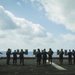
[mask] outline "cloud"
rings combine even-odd
[[[75,41],[75,35],[70,33],[66,33],[68,34],[62,34],[55,38],[53,39],[55,39],[55,43],[52,43],[56,46],[57,50],[58,48],[69,49],[74,49],[75,47],[74,45]]]
[[[0,30],[0,38],[6,38],[5,34],[6,33]]]
[[[73,31],[71,32],[75,32],[75,3],[74,5],[75,1],[75,0],[39,0],[39,1],[43,6],[46,12],[46,14],[49,19],[50,20],[56,23],[64,25],[67,29]]]
[[[17,27],[17,26],[11,18],[6,12],[4,8],[1,6],[0,7],[0,29],[6,30],[9,29],[16,29]]]
[[[44,28],[39,24],[35,24],[23,18],[16,17],[16,16],[9,11],[4,9],[4,7],[0,6],[0,45],[3,49],[4,48],[3,45],[5,45],[5,48],[9,48],[9,47],[14,49],[17,48],[30,48],[31,49],[35,47],[35,48],[39,47],[42,48],[48,46],[46,45],[50,43],[47,43],[49,41],[50,42],[51,39],[52,41],[52,34],[46,31],[45,28]]]
[[[67,33],[69,34],[64,34],[60,36],[63,38],[63,41],[70,42],[74,42],[75,40],[75,35],[73,34]]]
[[[19,47],[19,49],[23,48],[23,49],[27,48],[32,51],[35,47],[35,49],[38,48],[42,49],[47,48],[45,49],[49,50],[47,49],[51,47],[55,52],[57,48],[58,49],[65,48],[63,49],[75,48],[74,44],[75,42],[75,35],[73,34],[67,33],[69,34],[62,34],[58,36],[55,37],[52,33],[46,31],[46,29],[39,24],[35,24],[29,21],[24,18],[17,17],[12,13],[9,11],[4,9],[4,7],[0,6],[0,46],[3,51],[4,49],[7,50],[7,48],[10,48],[14,50],[14,49],[18,49]],[[66,27],[65,23],[66,23],[66,19],[65,21],[64,23],[63,17],[63,15],[61,20],[61,16],[58,22],[58,19],[57,19],[60,14],[59,12],[59,15],[55,17],[55,11],[52,16],[52,14],[49,14],[51,12],[49,11],[54,12],[48,9],[50,8],[47,8],[46,4],[49,4],[47,3],[49,2],[46,3],[46,0],[43,1],[45,1],[44,6],[44,7],[46,6],[45,10],[46,9],[47,9],[46,11],[47,15],[49,15],[49,19],[57,23],[63,23]],[[51,2],[52,6],[53,4],[52,5],[53,1],[55,2],[56,1],[52,0],[52,4]],[[57,0],[57,2],[58,4],[55,5],[58,5],[59,4],[58,2]],[[70,28],[73,26],[69,25],[71,26]],[[51,1],[51,0],[47,0],[50,1]],[[40,0],[42,1],[44,0]],[[52,8],[54,8],[53,6]],[[66,17],[66,15],[64,16]],[[65,18],[67,19],[67,20],[69,19]],[[56,12],[57,14],[57,11]]]

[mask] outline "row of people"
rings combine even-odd
[[[41,51],[40,53],[40,49],[38,49],[38,51],[36,53],[37,65],[37,66],[41,64],[41,58],[42,58],[44,66],[45,64],[46,66],[46,63],[47,57],[50,64],[51,63],[52,65],[52,56],[54,52],[53,52],[51,48],[50,48],[48,52],[47,53],[45,48],[42,53]],[[72,64],[72,58],[73,60],[74,65],[75,63],[75,51],[73,49],[72,52],[70,48],[69,50],[70,51],[65,54],[68,55],[68,64]],[[62,64],[63,62],[63,58],[64,52],[62,48],[60,51],[59,49],[59,64]],[[48,54],[48,57],[47,56]]]
[[[72,64],[72,56],[73,58],[73,62],[75,65],[75,51],[73,49],[72,52],[70,48],[68,54],[67,52],[68,58],[68,63],[71,64]],[[63,62],[63,55],[64,53],[62,48],[60,52],[59,50],[59,61],[61,65]]]
[[[50,63],[51,62],[52,65],[52,56],[54,52],[53,52],[51,48],[50,48],[48,52],[47,53],[45,48],[41,53],[40,49],[39,48],[35,54],[37,63],[37,66],[41,64],[41,59],[43,59],[43,65],[47,65],[46,64],[47,57]],[[12,53],[13,57],[13,66],[15,64],[16,66],[17,62],[17,53],[19,55],[20,61],[20,66],[21,64],[24,65],[24,55],[25,53],[22,48],[20,52],[17,52],[15,49],[14,52],[12,52],[11,54],[11,49],[8,49],[6,53],[7,57],[7,64],[9,65],[10,60],[10,56]],[[68,58],[69,65],[70,64],[72,64],[72,57],[73,55],[74,63],[75,65],[75,51],[73,50],[74,51],[69,50],[68,54],[67,52]],[[64,53],[62,48],[59,52],[59,61],[61,65],[63,62],[63,55]],[[2,54],[1,51],[0,54]],[[48,57],[47,56],[48,54]]]
[[[40,53],[40,49],[38,49],[37,53],[36,51],[36,56],[37,66],[40,66],[41,62],[41,58],[43,61],[43,65],[46,65],[47,55],[48,53],[48,57],[49,63],[50,61],[52,65],[52,56],[54,52],[53,52],[51,48],[50,48],[48,52],[47,53],[45,48],[42,53],[41,51]]]
[[[11,64],[10,63],[10,56],[12,53],[13,57],[13,65],[17,65],[17,53],[19,55],[20,61],[20,65],[24,65],[24,55],[25,53],[22,48],[20,52],[17,52],[15,49],[14,52],[11,53],[11,49],[8,49],[6,53],[7,57],[7,65]]]
[[[12,53],[13,57],[13,65],[16,65],[17,63],[17,53],[19,55],[20,61],[20,65],[24,65],[24,55],[25,53],[22,48],[20,52],[16,52],[16,50],[13,50],[15,51],[11,53],[11,49],[8,49],[6,53],[7,57],[7,65],[11,64],[9,63],[10,61],[10,56]],[[37,65],[40,65],[41,63],[41,59],[43,54],[43,64],[46,65],[47,53],[49,56],[49,62],[50,60],[52,64],[52,58],[53,52],[50,47],[49,52],[46,52],[46,49],[42,50],[44,51],[42,52],[41,53],[39,48],[35,55],[37,60]]]

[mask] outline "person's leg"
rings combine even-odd
[[[46,58],[45,60],[45,67],[46,65]]]
[[[61,64],[61,57],[59,57],[59,64]]]
[[[68,62],[70,65],[70,58],[68,58]]]
[[[43,60],[43,66],[44,64],[44,58]]]
[[[63,63],[63,56],[62,58],[62,65]]]
[[[41,65],[41,59],[39,57],[39,65]]]
[[[15,66],[17,63],[17,59],[15,57],[14,62]]]
[[[51,65],[52,63],[52,56],[51,58]]]
[[[22,65],[24,65],[24,58],[22,58]]]
[[[21,57],[20,59],[20,66],[21,64]]]
[[[38,67],[38,57],[36,60],[36,64]]]
[[[70,64],[72,65],[72,57],[70,60]]]
[[[7,57],[7,66],[9,63],[9,59]]]
[[[50,64],[50,56],[48,59],[48,60]]]
[[[10,59],[9,57],[7,62],[9,66],[10,62],[9,64],[10,60]]]
[[[13,66],[15,62],[14,59],[13,57],[13,59]]]

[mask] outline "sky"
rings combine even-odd
[[[20,49],[28,49],[29,51],[33,51],[33,49],[38,49],[39,47],[42,51],[45,48],[48,52],[49,48],[52,48],[53,51],[57,51],[58,48],[60,50],[61,48],[69,50],[70,49],[75,49],[75,0],[0,0],[0,51],[6,50],[5,51],[9,48],[13,49],[11,50]]]

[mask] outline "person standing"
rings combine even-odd
[[[59,60],[60,66],[63,62],[63,55],[64,53],[62,48],[61,51],[59,53]]]
[[[40,66],[41,64],[41,58],[42,52],[41,54],[40,49],[38,49],[38,51],[36,53],[36,58],[37,66]]]
[[[15,49],[13,53],[12,52],[13,56],[13,65],[17,65],[17,53]]]
[[[44,49],[42,53],[43,61],[43,65],[47,66],[46,65],[47,55],[46,49]]]
[[[9,47],[6,53],[7,59],[7,65],[11,64],[9,63],[10,61],[11,50]]]
[[[73,62],[75,65],[75,52],[74,49],[72,55],[73,53]]]
[[[20,65],[24,65],[24,55],[25,53],[22,48],[20,54],[19,52],[20,61]]]
[[[69,64],[72,64],[72,53],[70,49],[69,48],[68,56],[68,60]]]
[[[53,52],[51,48],[50,48],[48,52],[48,57],[49,63],[53,64],[52,63],[52,58]]]

